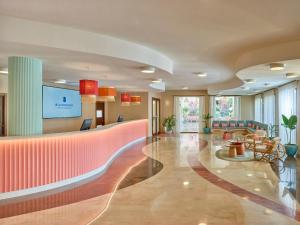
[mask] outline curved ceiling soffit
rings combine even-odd
[[[18,43],[27,45],[40,46],[66,50],[91,54],[95,54],[117,58],[136,62],[156,67],[169,73],[169,74],[173,74],[173,61],[165,55],[157,51],[142,45],[112,37],[68,27],[33,21],[7,16],[0,15],[0,29],[1,31],[0,40],[6,42]]]
[[[263,64],[267,64],[273,62],[277,62],[296,59],[300,59],[300,39],[299,41],[295,41],[277,44],[275,45],[267,46],[263,48],[256,49],[243,53],[238,59],[236,65],[236,73],[237,75],[240,71],[250,67]]]
[[[298,41],[294,41],[276,44],[268,46],[261,48],[254,49],[250,51],[247,51],[241,54],[236,61],[235,66],[235,78],[228,81],[220,84],[216,84],[208,88],[208,93],[215,94],[219,92],[241,87],[244,83],[239,75],[239,73],[243,70],[253,66],[275,62],[283,61],[295,59],[300,59],[300,40]]]
[[[242,80],[237,77],[235,77],[225,82],[216,84],[208,88],[208,94],[215,95],[213,94],[218,94],[219,92],[228,90],[233,89],[239,87],[240,87],[245,83]]]

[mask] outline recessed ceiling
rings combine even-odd
[[[13,36],[7,37],[0,47],[6,49],[6,53],[1,53],[1,62],[5,63],[6,55],[20,54],[25,50],[25,54],[34,55],[45,60],[46,79],[54,78],[76,80],[89,77],[105,82],[112,82],[108,85],[121,85],[125,87],[145,89],[149,83],[145,82],[145,78],[162,78],[166,83],[166,89],[172,90],[187,87],[192,90],[226,88],[227,85],[231,89],[240,88],[241,83],[233,80],[238,79],[244,79],[240,72],[236,76],[236,72],[240,69],[236,68],[236,63],[241,55],[251,50],[281,43],[297,41],[300,36],[299,0],[273,1],[254,0],[250,1],[236,0],[227,1],[221,0],[191,0],[187,2],[180,0],[167,1],[155,0],[150,1],[142,0],[128,0],[124,1],[102,0],[85,1],[81,0],[26,0],[0,0],[0,14],[35,21],[52,24],[94,33],[106,35],[141,45],[159,52],[173,61],[173,75],[162,70],[149,77],[133,69],[145,65],[141,63],[120,59],[113,59],[95,54],[88,54],[78,51],[68,52],[59,49],[60,45],[46,48],[42,46],[26,46],[14,43],[8,43]],[[261,77],[269,75],[258,69],[258,83],[270,81]],[[204,78],[197,77],[194,73],[199,71],[205,72],[208,76]],[[282,81],[278,76],[274,76],[274,83]],[[33,27],[28,32],[38,36]],[[77,44],[84,46],[88,43],[82,42]],[[54,39],[49,39],[49,43],[54,43]],[[0,25],[6,25],[3,19]],[[89,70],[83,69],[88,64]],[[234,82],[237,87],[231,87]]]

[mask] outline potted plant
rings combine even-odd
[[[214,118],[209,114],[211,113],[206,113],[208,114],[203,114],[203,121],[205,125],[204,129],[203,127],[203,131],[206,135],[207,134],[211,133],[211,128],[209,127],[211,118]]]
[[[277,125],[269,124],[268,129],[268,131],[269,139],[272,140],[277,136],[275,135],[278,135],[279,130],[279,126]]]
[[[288,118],[284,115],[282,115],[282,121],[283,119],[282,127],[283,125],[286,129],[286,134],[288,142],[289,143],[285,144],[285,147],[287,155],[293,157],[295,156],[298,150],[298,146],[296,144],[292,144],[291,141],[292,131],[296,129],[297,120],[297,116],[295,115],[291,115],[290,118]]]
[[[175,125],[176,122],[175,117],[176,116],[172,115],[164,119],[163,124],[162,124],[165,130],[165,133],[173,133],[173,129]]]

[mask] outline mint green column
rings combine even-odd
[[[29,135],[42,134],[42,61],[31,57],[25,57],[13,56],[8,58],[8,135],[15,136],[25,136]]]

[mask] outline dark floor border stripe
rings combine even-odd
[[[198,159],[199,154],[195,153],[190,153],[188,156],[188,162],[191,167],[197,174],[211,183],[219,187],[240,197],[253,202],[262,206],[270,209],[276,212],[284,215],[295,220],[300,221],[300,211],[293,209],[271,200],[246,190],[217,176],[213,173],[208,170]],[[199,145],[201,150],[207,146],[207,141],[201,140]]]

